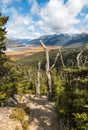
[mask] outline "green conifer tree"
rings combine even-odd
[[[0,15],[0,101],[1,103],[3,99],[4,101],[5,95],[2,91],[2,86],[3,82],[2,81],[4,77],[7,70],[7,66],[6,68],[5,63],[6,63],[8,58],[7,57],[4,52],[5,48],[6,50],[5,44],[6,38],[6,34],[7,32],[5,27],[3,26],[7,23],[8,17],[2,16],[1,12]]]
[[[6,43],[6,34],[7,32],[5,27],[3,26],[7,23],[8,17],[2,16],[1,12],[0,14],[0,76],[1,78],[4,74],[4,73],[3,69],[4,71],[3,67],[4,63],[5,63],[7,58],[3,51],[6,50],[5,41]]]
[[[3,26],[7,23],[8,17],[2,16],[0,12],[0,57],[2,55],[4,50],[6,50],[5,43],[6,38],[6,34],[7,32],[5,27]]]

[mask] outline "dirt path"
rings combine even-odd
[[[29,124],[30,124],[30,130],[59,130],[58,126],[58,122],[56,114],[54,110],[54,103],[48,102],[46,97],[32,97],[32,98],[29,104],[30,108],[31,118],[31,120]]]
[[[0,130],[19,130],[17,129],[18,127],[19,129],[20,130],[22,130],[22,128],[20,122],[12,120],[10,117],[12,110],[12,108],[0,108]]]
[[[29,118],[29,130],[59,130],[58,121],[57,116],[54,109],[54,103],[48,102],[46,97],[34,97],[34,95],[31,95],[31,100],[29,99],[27,99],[27,106],[31,107],[30,108],[30,115],[28,116]],[[12,120],[10,117],[10,116],[12,112],[12,108],[7,108],[8,107],[4,108],[0,108],[0,130],[18,130],[19,127],[19,130],[23,130],[22,129],[20,122]]]

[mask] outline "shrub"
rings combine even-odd
[[[20,121],[20,122],[22,126],[23,130],[28,130],[28,123],[26,119],[25,121],[25,118],[27,115],[24,109],[22,108],[17,107],[13,108],[13,110],[11,116],[10,116],[12,119]]]

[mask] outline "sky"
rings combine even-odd
[[[8,38],[12,39],[31,39],[36,38],[43,35],[56,34],[65,33],[69,34],[84,33],[88,33],[88,0],[0,0],[0,12],[5,16],[9,16],[9,19],[6,25],[7,31],[8,31],[7,36]]]

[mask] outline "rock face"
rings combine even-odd
[[[0,108],[0,130],[22,130],[22,128],[20,122],[15,121],[11,119],[10,120],[11,111],[12,113],[12,108]]]

